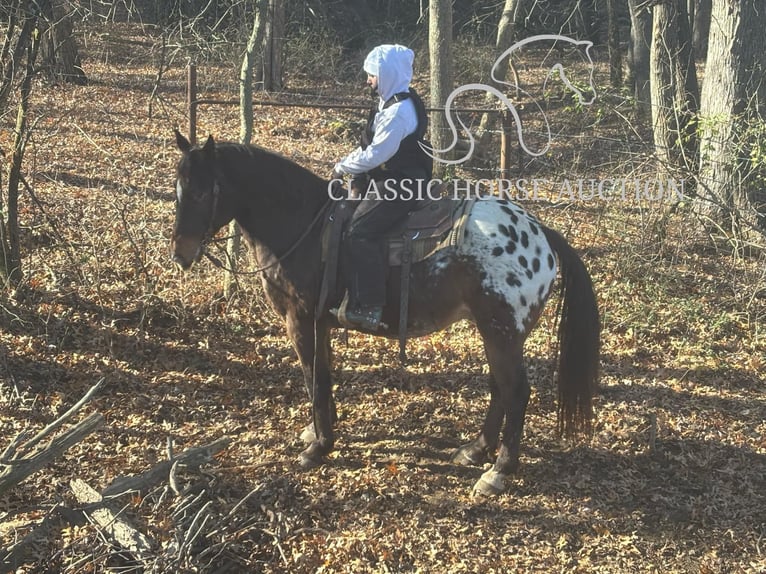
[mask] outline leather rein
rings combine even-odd
[[[305,230],[287,250],[287,251],[270,263],[266,265],[250,271],[238,271],[228,267],[218,258],[210,253],[206,246],[201,253],[215,266],[223,270],[233,274],[246,276],[259,274],[275,267],[282,262],[293,253],[308,236],[332,202],[332,200],[328,197],[327,201],[319,208],[316,214]],[[220,194],[220,186],[216,178],[213,187],[213,205],[211,211],[211,215],[206,236],[211,238],[214,218],[216,213]],[[208,239],[205,244],[210,240]]]

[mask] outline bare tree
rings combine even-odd
[[[650,56],[650,71],[653,129],[655,152],[662,165],[666,168],[684,167],[696,172],[697,158],[697,139],[694,120],[699,107],[699,90],[691,42],[691,36],[685,0],[661,0],[653,9],[653,26]]]
[[[613,87],[619,87],[622,83],[622,58],[620,46],[620,40],[619,27],[617,19],[617,0],[606,0],[607,4],[608,26],[608,48],[610,67],[610,82]]]
[[[499,20],[494,53],[495,60],[510,48],[515,38],[518,19],[524,8],[525,0],[505,0],[503,11]],[[485,150],[489,144],[491,133],[496,123],[497,114],[486,113],[482,116],[477,133],[479,150]],[[510,57],[507,65],[499,66],[495,71],[495,76],[499,82],[504,82],[507,76],[508,69],[512,71],[518,89],[520,81],[518,75]],[[493,105],[495,98],[491,93],[487,93],[484,102],[485,107]]]
[[[263,56],[259,71],[262,82],[262,88],[266,91],[280,91],[282,87],[282,56],[286,22],[285,2],[281,0],[268,0],[268,15],[264,20],[263,43]]]
[[[451,63],[452,41],[452,6],[450,0],[430,0],[429,9],[429,44],[431,83],[431,107],[442,107],[452,88],[452,68]],[[444,116],[440,114],[433,114],[431,125],[431,140],[435,149],[443,149],[447,147],[446,124]],[[434,166],[434,173],[437,177],[442,176],[443,164],[437,162]]]
[[[725,227],[724,231],[748,234],[757,229],[766,234],[766,194],[763,190],[766,182],[766,146],[763,142],[766,135],[766,33],[766,11],[760,0],[744,0],[732,3],[728,0],[713,0],[706,74],[702,95],[700,118],[701,133],[700,198],[698,208],[706,217],[706,222]]]
[[[703,58],[706,56],[708,49],[708,40],[711,24],[711,18],[712,0],[690,0],[690,4],[694,4],[694,11],[691,20],[693,22],[692,35],[692,41],[696,57]]]
[[[20,247],[18,202],[20,187],[23,181],[22,168],[28,135],[28,120],[31,94],[39,45],[40,32],[39,27],[42,21],[42,13],[48,6],[47,2],[30,0],[17,0],[9,9],[9,24],[6,30],[2,51],[3,84],[0,88],[0,94],[4,104],[13,89],[18,89],[18,104],[13,145],[8,173],[7,189],[0,193],[0,210],[5,216],[0,222],[0,279],[4,285],[18,286],[22,277],[22,260]]]
[[[652,15],[651,11],[642,0],[628,0],[631,22],[631,29],[629,59],[629,70],[628,85],[632,86],[636,105],[636,111],[639,117],[649,117],[651,110],[650,70],[650,51],[652,27]]]
[[[240,89],[240,142],[244,144],[251,144],[253,125],[253,81],[256,58],[256,48],[262,45],[269,14],[269,0],[253,0],[253,26],[247,42],[241,64],[239,85]],[[238,263],[238,258],[241,242],[241,233],[236,222],[232,221],[229,225],[229,237],[226,248],[228,265],[224,275],[223,289],[225,298],[229,299],[232,295]]]
[[[81,85],[87,83],[87,78],[82,66],[78,48],[73,33],[73,12],[67,0],[49,0],[46,4],[44,13],[46,25],[40,50],[41,54],[42,65],[51,78],[57,81],[72,83]]]

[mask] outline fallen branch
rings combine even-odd
[[[41,450],[36,450],[40,443],[58,430],[78,413],[81,409],[93,396],[103,383],[103,378],[87,391],[85,395],[65,413],[51,423],[27,441],[28,432],[24,431],[15,437],[0,456],[0,496],[31,475],[43,468],[102,424],[103,416],[98,413],[93,413],[62,434],[54,438]]]
[[[133,492],[143,492],[168,479],[171,470],[176,463],[182,464],[188,467],[196,467],[211,460],[213,455],[227,447],[231,442],[229,438],[222,437],[207,445],[190,448],[169,460],[163,461],[141,474],[127,477],[118,477],[101,493],[104,498],[114,497]]]
[[[145,562],[150,558],[154,544],[149,538],[133,526],[117,512],[113,511],[104,501],[103,496],[81,479],[73,479],[69,484],[79,503],[91,505],[82,510],[85,514],[102,532],[106,536],[122,548],[132,553],[137,560]]]

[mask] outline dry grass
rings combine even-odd
[[[9,547],[56,505],[77,507],[67,484],[77,476],[102,489],[116,476],[141,472],[164,457],[168,438],[177,450],[230,435],[234,444],[202,472],[180,473],[181,495],[162,488],[118,501],[126,516],[157,543],[158,569],[170,571],[308,572],[763,572],[766,568],[766,404],[764,383],[766,294],[763,260],[736,258],[693,242],[688,215],[643,202],[529,203],[541,220],[561,230],[582,253],[594,279],[603,314],[602,390],[597,400],[598,423],[592,440],[570,445],[555,438],[554,390],[551,383],[552,317],[546,314],[528,344],[528,369],[534,387],[523,444],[522,469],[507,493],[494,499],[472,499],[469,489],[483,470],[452,466],[449,454],[477,432],[487,401],[481,343],[470,325],[459,323],[441,334],[410,342],[408,369],[396,367],[396,345],[361,335],[335,336],[337,392],[340,408],[337,449],[326,466],[305,473],[297,470],[298,436],[309,411],[297,362],[278,322],[246,278],[232,301],[220,300],[220,273],[205,262],[186,275],[172,267],[166,250],[173,217],[174,127],[183,124],[183,69],[169,69],[151,118],[146,114],[154,73],[148,48],[133,47],[132,59],[93,39],[85,65],[93,83],[87,87],[37,86],[35,108],[38,119],[25,170],[42,208],[24,196],[22,214],[26,280],[23,298],[0,300],[0,445],[25,428],[39,429],[74,402],[101,376],[107,384],[92,406],[106,416],[107,424],[51,467],[27,480],[0,505],[0,545]],[[328,111],[259,108],[254,140],[322,173],[352,144],[335,136]],[[87,522],[75,525],[54,514],[55,528],[31,550],[17,572],[99,572],[132,565]],[[609,116],[591,131],[602,147],[587,154],[573,142],[532,167],[552,180],[579,157],[581,170],[599,164],[608,139],[629,131]],[[234,140],[239,126],[235,108],[206,108],[199,131]],[[199,70],[204,95],[232,97],[214,88],[233,84],[219,69]],[[639,153],[622,165],[632,171],[643,162]],[[621,169],[612,162],[604,173],[613,177]],[[7,125],[0,138],[7,148]]]

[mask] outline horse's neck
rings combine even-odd
[[[302,173],[296,179],[295,174],[281,173],[277,170],[259,173],[244,169],[237,173],[233,172],[227,183],[229,208],[235,220],[253,245],[260,265],[275,257],[279,258],[292,249],[299,251],[317,246],[321,226],[314,220],[327,199],[321,192],[322,182],[316,177],[316,181]],[[290,164],[278,166],[284,170]],[[311,230],[306,234],[310,225]]]

